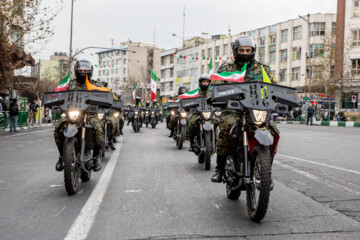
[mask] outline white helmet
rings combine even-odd
[[[109,86],[108,85],[108,82],[106,78],[105,77],[101,77],[97,80],[100,81],[103,85],[105,82],[105,87]]]

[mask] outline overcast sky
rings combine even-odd
[[[228,34],[229,25],[233,35],[242,32],[274,24],[296,18],[300,15],[305,15],[309,13],[336,13],[337,0],[204,0],[74,0],[73,41],[73,48],[79,49],[90,46],[111,47],[111,39],[114,39],[115,45],[119,47],[119,43],[129,39],[136,42],[153,43],[155,34],[155,43],[160,48],[168,49],[181,46],[181,39],[172,36],[173,32],[182,38],[183,14],[184,5],[186,14],[185,27],[185,38],[196,36],[201,36],[201,33],[206,32],[210,35],[219,34]],[[71,0],[65,0],[62,9],[54,22],[55,34],[43,51],[35,56],[36,59],[47,59],[56,51],[69,53],[70,33]],[[96,50],[87,50],[85,54],[78,57],[90,59],[94,65],[97,61]],[[45,0],[51,4],[53,0]]]

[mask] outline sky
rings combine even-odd
[[[159,48],[168,49],[181,46],[182,40],[184,6],[185,8],[185,39],[195,36],[203,36],[202,33],[208,33],[209,36],[217,34],[227,34],[230,26],[232,35],[296,18],[300,15],[316,13],[336,13],[337,0],[214,0],[74,0],[73,35],[73,49],[81,49],[89,46],[106,47],[119,46],[121,42],[129,40],[134,42],[155,43]],[[35,59],[47,59],[55,52],[65,52],[69,55],[70,38],[71,0],[63,0],[61,11],[53,22],[54,30],[54,35],[42,51],[35,55]],[[89,49],[78,58],[87,59],[96,65],[97,59],[96,50]],[[54,0],[44,0],[49,4],[53,4]],[[173,33],[180,37],[172,36]],[[112,46],[112,38],[114,43]]]

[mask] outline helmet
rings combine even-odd
[[[170,97],[170,99],[173,99],[174,98],[174,94],[171,94]]]
[[[178,89],[178,95],[180,95],[186,93],[188,90],[186,86],[180,86]]]
[[[232,48],[234,57],[235,58],[235,62],[240,63],[248,62],[254,59],[256,50],[256,46],[255,42],[251,37],[247,36],[241,36],[235,40],[232,44]],[[239,47],[250,47],[252,48],[252,52],[249,54],[239,53],[238,50]]]
[[[105,87],[109,86],[108,85],[108,82],[106,78],[105,77],[101,77],[97,79],[99,80],[98,81]]]
[[[148,99],[146,102],[146,106],[150,106],[150,101]]]
[[[135,98],[136,103],[140,103],[141,98],[138,96]]]
[[[78,61],[77,61],[74,68],[75,74],[77,81],[81,83],[85,83],[86,77],[87,74],[89,80],[90,78],[91,80],[93,70],[93,66],[92,65],[89,61],[85,60],[80,60]]]
[[[155,98],[153,101],[153,104],[157,104],[157,100]]]
[[[121,99],[121,93],[118,91],[116,91],[115,94],[118,99]]]
[[[199,79],[198,82],[199,80],[199,86],[201,90],[206,91],[207,91],[209,84],[211,83],[210,76],[209,74],[202,74]],[[203,85],[202,82],[204,80],[206,80],[210,83],[207,85]]]

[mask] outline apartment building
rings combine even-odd
[[[161,60],[160,81],[160,96],[167,97],[167,99],[170,95],[174,94],[175,96],[174,79],[174,65],[176,49],[169,49],[171,50],[166,50],[160,53]]]

